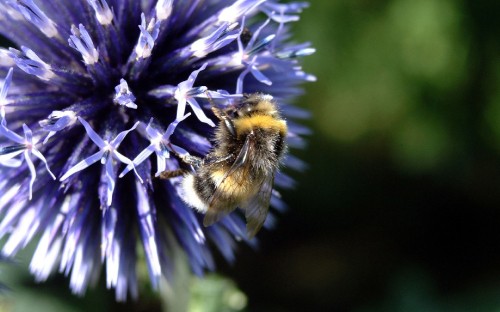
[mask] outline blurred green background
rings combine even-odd
[[[283,216],[277,230],[263,234],[263,250],[256,254],[244,251],[235,267],[226,270],[248,297],[250,311],[500,311],[500,0],[313,0],[294,29],[299,40],[312,41],[318,53],[303,59],[305,69],[317,75],[318,82],[306,85],[306,94],[297,102],[312,112],[313,118],[307,123],[313,131],[307,149],[292,152],[308,162],[310,168],[303,173],[292,173],[298,182],[295,190],[284,192],[284,197],[290,205],[289,213]]]
[[[290,173],[298,181],[296,189],[282,192],[291,209],[281,219],[275,231],[260,234],[262,244],[260,252],[242,246],[235,265],[230,266],[220,261],[220,275],[189,282],[189,310],[195,311],[500,311],[500,17],[500,1],[494,0],[310,0],[311,7],[304,12],[300,22],[293,25],[297,41],[311,41],[318,52],[304,59],[304,69],[318,76],[318,82],[306,85],[306,94],[296,103],[312,111],[313,118],[306,122],[313,132],[308,138],[308,149],[291,151],[308,162],[309,168],[304,173]],[[125,305],[113,303],[112,292],[103,290],[104,286],[89,292],[85,299],[70,296],[65,278],[59,277],[39,287],[19,269],[3,266],[2,275],[14,290],[0,305],[0,309],[24,310],[13,302],[36,302],[40,310],[55,311],[159,311],[162,303],[145,289],[141,301]]]

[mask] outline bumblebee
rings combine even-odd
[[[212,109],[219,122],[215,131],[214,148],[202,159],[191,157],[180,157],[195,168],[194,172],[185,172],[182,184],[183,192],[183,199],[188,205],[205,214],[203,222],[205,226],[210,226],[237,208],[244,210],[247,223],[247,235],[251,238],[260,230],[267,216],[273,185],[275,173],[286,150],[285,138],[287,133],[286,121],[282,118],[272,97],[265,94],[256,93],[243,96],[242,102],[225,109],[220,109],[212,105]],[[163,172],[159,177],[166,178],[173,177],[167,172]]]

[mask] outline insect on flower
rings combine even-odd
[[[270,203],[275,173],[286,148],[284,140],[287,132],[286,122],[282,119],[271,96],[256,93],[246,96],[242,103],[223,110],[213,107],[214,112],[220,121],[215,133],[215,148],[202,159],[190,157],[181,157],[183,161],[197,168],[195,173],[189,172],[185,174],[183,182],[184,200],[189,205],[204,213],[204,226],[210,226],[238,207],[244,209],[247,222],[247,230],[248,236],[253,237],[261,228],[266,218]],[[163,178],[171,178],[173,173],[167,171],[159,175]]]
[[[305,165],[290,154],[283,157],[284,148],[301,148],[308,130],[296,121],[309,115],[290,103],[301,91],[300,84],[316,79],[302,70],[299,58],[315,52],[308,43],[292,44],[289,23],[297,21],[300,11],[307,6],[304,2],[281,3],[269,0],[82,0],[68,1],[17,0],[0,2],[0,34],[12,43],[12,47],[0,48],[0,176],[0,238],[3,242],[0,257],[12,258],[34,239],[37,243],[29,268],[37,281],[44,281],[56,270],[68,276],[71,290],[80,295],[104,273],[107,286],[115,289],[117,301],[138,296],[137,274],[138,254],[144,254],[152,286],[157,290],[161,279],[169,276],[176,253],[184,253],[192,272],[198,275],[215,268],[213,245],[229,262],[233,261],[237,240],[254,244],[245,232],[245,216],[231,212],[237,205],[245,209],[250,237],[262,227],[269,228],[284,204],[273,187],[290,188],[294,182],[284,173],[276,170],[278,165],[299,170]],[[161,173],[186,170],[185,160],[200,160],[197,169],[186,178],[156,179]],[[196,190],[196,182],[204,177],[212,183]],[[197,198],[206,205],[193,205]],[[186,189],[192,193],[186,201]],[[220,106],[214,110],[212,101]]]

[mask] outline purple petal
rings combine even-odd
[[[192,72],[189,76],[186,82],[187,82],[186,85],[187,88],[192,88],[193,85],[199,73],[204,70],[207,66],[208,63],[204,63],[199,69]]]
[[[87,65],[92,65],[98,62],[99,58],[99,54],[89,34],[83,25],[79,23],[79,27],[78,29],[72,24],[71,32],[73,33],[68,40],[70,46],[79,52],[80,52],[83,58],[83,62]]]
[[[236,21],[239,17],[244,15],[258,6],[266,0],[237,0],[234,4],[224,9],[220,12],[218,17],[219,21]]]
[[[163,140],[169,141],[170,136],[172,135],[175,130],[175,129],[180,122],[184,120],[192,114],[190,113],[189,113],[179,118],[178,118],[171,123],[169,125],[162,137]]]
[[[121,178],[131,170],[134,169],[150,156],[155,150],[155,149],[154,145],[149,145],[149,146],[136,156],[132,162],[128,164],[126,168],[120,173],[119,178]]]
[[[29,152],[30,151],[26,150],[24,152],[24,157],[28,166],[31,176],[29,186],[29,200],[33,199],[32,198],[32,191],[34,182],[36,178],[36,171],[34,165],[31,160],[29,156]]]
[[[267,85],[272,85],[272,81],[261,72],[254,66],[251,67],[251,72],[252,74],[258,81]]]
[[[101,25],[110,25],[113,19],[113,15],[112,11],[105,0],[87,0],[87,1],[94,10],[96,15],[97,20],[98,20]]]
[[[10,68],[5,78],[2,86],[0,92],[0,105],[2,113],[1,117],[4,118],[5,118],[5,110],[4,112],[3,107],[5,104],[5,100],[12,80],[13,68]]]
[[[215,125],[213,121],[207,117],[206,116],[203,109],[200,106],[194,98],[188,98],[187,101],[198,119],[199,120],[211,126],[211,127],[215,127]]]
[[[259,26],[252,36],[247,46],[253,48],[254,45],[256,40],[260,34],[261,31],[269,24],[270,20],[271,19],[267,19],[261,26]]]
[[[115,139],[113,139],[110,143],[110,145],[114,147],[115,149],[118,148],[121,143],[129,132],[133,131],[139,124],[139,122],[136,122],[130,129],[123,131],[118,134]]]
[[[105,153],[105,151],[100,150],[102,151],[100,151],[81,161],[66,172],[66,173],[58,180],[62,182],[72,175],[84,169],[97,162],[102,158]]]
[[[172,12],[173,0],[158,0],[156,5],[155,8],[155,14],[159,21],[161,21],[165,20],[169,18]]]
[[[112,157],[108,157],[108,158],[105,164],[106,177],[107,193],[107,202],[106,202],[108,207],[111,206],[113,193],[115,186],[116,183]]]
[[[119,161],[128,165],[132,165],[133,167],[133,169],[140,182],[143,183],[143,181],[142,179],[136,170],[132,160],[131,160],[115,150],[113,154],[113,158],[114,157],[119,160]]]
[[[78,120],[81,122],[85,129],[87,133],[90,138],[98,147],[102,149],[106,147],[106,144],[101,138],[92,128],[83,118],[79,117],[78,116]]]
[[[31,144],[33,140],[32,139],[33,137],[31,129],[25,124],[23,124],[23,129],[26,142],[27,142]]]
[[[33,149],[30,151],[45,164],[47,170],[54,180],[56,180],[56,178],[52,172],[51,172],[48,164],[47,161],[43,155],[38,150],[34,149]]]
[[[148,267],[153,283],[153,287],[158,287],[159,278],[161,277],[162,271],[159,256],[155,233],[155,227],[154,208],[151,204],[146,188],[140,184],[136,182],[137,200],[137,206],[139,218],[139,228],[145,250]]]
[[[32,0],[18,0],[15,2],[10,2],[22,15],[38,29],[44,33],[48,37],[54,37],[58,35],[58,32],[53,21],[48,18],[39,8]]]
[[[14,132],[10,130],[4,125],[0,125],[0,134],[10,140],[20,144],[25,144],[25,139]]]

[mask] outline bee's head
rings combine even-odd
[[[275,103],[272,96],[268,94],[258,93],[251,94],[245,94],[244,99],[241,105],[237,111],[238,116],[243,117],[243,116],[260,115],[269,115],[275,117],[279,114]]]

